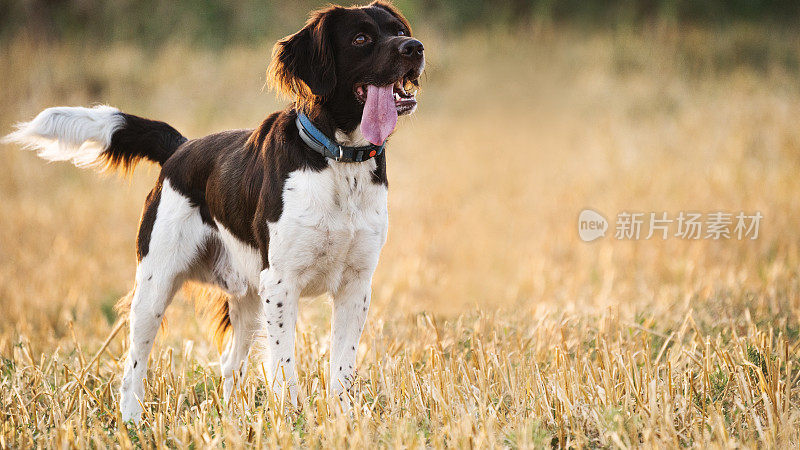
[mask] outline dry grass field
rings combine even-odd
[[[329,305],[325,299],[303,301],[296,348],[303,404],[294,411],[270,396],[254,369],[236,405],[223,406],[217,353],[189,302],[176,298],[152,356],[143,427],[120,423],[116,400],[127,329],[114,334],[113,303],[131,287],[135,268],[134,239],[142,203],[158,172],[143,164],[130,178],[104,177],[64,164],[48,164],[8,144],[0,152],[0,448],[141,446],[178,447],[488,447],[799,447],[800,432],[800,34],[746,26],[717,32],[665,27],[643,32],[580,32],[545,27],[531,31],[486,33],[458,39],[422,31],[429,59],[417,116],[403,120],[388,149],[390,232],[373,284],[373,301],[360,349],[352,415],[337,414],[325,391]],[[148,50],[121,44],[106,48],[68,44],[37,45],[20,38],[0,45],[0,134],[48,106],[108,103],[128,112],[166,121],[190,137],[228,128],[253,127],[284,102],[262,89],[271,42],[257,48],[229,48],[216,52],[176,45]],[[612,234],[590,244],[577,238],[577,216],[587,206],[613,220],[620,211],[761,212],[764,217],[757,240],[616,240]]]

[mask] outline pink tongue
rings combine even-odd
[[[391,134],[395,127],[398,118],[394,98],[393,85],[379,87],[372,85],[367,85],[367,97],[362,115],[361,128],[362,133],[367,140],[373,144],[378,145],[383,144],[387,137]]]

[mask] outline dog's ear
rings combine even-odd
[[[322,100],[332,94],[336,84],[336,74],[331,29],[332,18],[336,13],[338,8],[330,7],[312,13],[311,17],[301,30],[277,42],[274,48],[267,78],[270,85],[285,94],[296,97],[302,104]]]

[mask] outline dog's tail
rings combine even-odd
[[[53,107],[44,110],[31,121],[17,124],[17,130],[5,137],[2,141],[20,144],[27,148],[35,150],[39,156],[50,161],[72,161],[77,167],[94,167],[103,170],[120,169],[126,172],[130,171],[140,160],[145,159],[162,165],[187,138],[164,122],[150,120],[122,112],[115,108],[103,105],[91,108],[77,107]]]

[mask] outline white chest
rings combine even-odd
[[[372,171],[376,165],[373,159],[364,163],[344,163],[330,162],[329,167],[321,171],[301,170],[291,173],[285,183],[283,194],[283,210],[278,222],[268,224],[270,237],[269,248],[270,268],[297,280],[305,295],[316,295],[325,291],[336,291],[347,271],[351,271],[361,276],[371,274],[377,264],[379,252],[385,242],[388,222],[386,187],[372,181]]]

